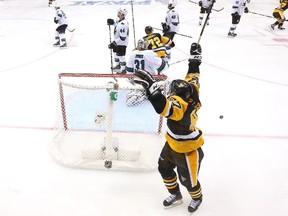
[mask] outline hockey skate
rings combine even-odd
[[[270,30],[273,31],[275,26],[276,25],[273,24],[269,25]]]
[[[117,65],[116,66],[111,68],[113,71],[117,73],[120,72],[120,65],[119,64]]]
[[[285,28],[281,26],[278,26],[278,29],[281,30],[285,30]]]
[[[237,34],[233,32],[230,32],[229,30],[228,37],[229,37],[233,38],[237,36]]]
[[[183,203],[182,196],[183,195],[179,192],[175,194],[172,194],[163,201],[163,206],[164,204],[165,208],[169,208],[179,205]]]
[[[147,98],[145,91],[141,90],[133,90],[127,94],[126,97],[126,105],[129,106],[133,106],[138,105],[144,101],[148,99]]]
[[[63,43],[65,44],[60,45],[60,48],[67,48],[67,43]]]
[[[126,70],[124,70],[116,72],[116,74],[126,74],[127,73]]]
[[[52,45],[54,46],[60,46],[60,42],[58,40],[57,42]]]
[[[195,212],[198,208],[202,202],[202,198],[198,200],[196,200],[192,199],[192,200],[188,206],[188,211],[191,213]]]

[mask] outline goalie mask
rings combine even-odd
[[[137,45],[137,49],[140,50],[147,50],[149,47],[149,41],[143,38],[142,38],[138,40]]]
[[[168,94],[170,95],[168,96],[176,95],[187,99],[192,95],[193,91],[192,87],[187,81],[179,79],[175,79],[177,80],[173,80],[170,85]]]

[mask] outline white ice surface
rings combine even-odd
[[[57,74],[63,72],[110,73],[109,31],[106,22],[106,18],[115,17],[119,4],[104,5],[99,3],[94,5],[70,6],[73,1],[63,0],[63,7],[69,18],[72,27],[77,28],[72,34],[67,31],[68,49],[60,50],[53,47],[55,26],[53,22],[54,10],[48,7],[46,0],[5,0],[0,2],[0,135],[0,216],[105,216],[124,215],[151,216],[188,215],[187,208],[190,199],[183,186],[184,204],[166,211],[162,206],[162,201],[168,194],[157,172],[148,173],[118,172],[70,169],[57,164],[49,154],[49,144],[52,138],[56,107],[57,91]],[[288,215],[288,114],[288,76],[286,64],[288,51],[288,31],[270,31],[268,27],[275,20],[263,16],[252,14],[244,14],[236,31],[238,36],[232,39],[226,37],[231,23],[230,7],[232,3],[228,0],[216,2],[215,8],[225,7],[222,12],[212,12],[210,22],[201,38],[201,43],[203,50],[203,62],[201,66],[201,90],[202,108],[199,113],[198,126],[203,130],[205,137],[205,144],[203,148],[205,155],[200,174],[204,197],[203,204],[194,215],[209,216],[284,216]],[[198,25],[199,7],[186,1],[182,0],[177,3],[181,21],[181,34],[192,35],[193,39],[178,35],[174,36],[176,46],[172,51],[172,63],[185,59],[189,52],[190,44],[197,41],[201,30]],[[149,25],[160,28],[166,12],[166,5],[152,0],[150,5],[133,5],[136,42],[144,33],[144,26]],[[252,0],[248,6],[251,11],[270,15],[278,3],[267,0]],[[167,74],[172,78],[182,78],[187,70],[187,61],[171,65]],[[131,6],[129,2],[127,6],[131,31],[130,44],[126,53],[131,53],[134,42],[133,24]],[[224,115],[223,119],[219,120],[219,115]]]

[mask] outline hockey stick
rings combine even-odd
[[[212,0],[212,3],[209,8],[208,11],[204,24],[200,33],[199,38],[197,43],[198,45],[202,36],[208,20],[211,13],[212,7],[213,9],[214,3],[215,1]]]
[[[132,17],[133,28],[134,38],[134,47],[136,47],[135,31],[134,18],[133,2],[132,0],[130,1],[131,3]]]
[[[110,49],[110,53],[111,65],[111,72],[113,75],[113,60],[112,53],[112,49]],[[111,26],[109,25],[108,24],[109,28],[109,39],[110,45],[112,41],[111,38]]]
[[[71,29],[68,25],[67,30],[70,32],[74,32],[75,28],[73,28]]]
[[[222,8],[218,9],[211,9],[214,11],[219,12],[225,9],[224,8],[223,6]],[[193,0],[189,0],[189,2],[192,2],[191,3],[199,5],[199,3],[197,2],[192,1]]]
[[[255,12],[251,11],[249,11],[249,13],[262,16],[270,18],[275,18],[272,16],[268,15]],[[285,21],[288,21],[286,18]]]
[[[193,37],[188,35],[177,33],[176,34],[178,35],[190,38],[194,38]],[[154,29],[162,31],[163,30],[155,27],[151,27]]]

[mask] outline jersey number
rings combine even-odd
[[[138,70],[139,69],[145,70],[145,61],[142,59],[143,60],[135,59],[134,64],[134,68]]]

